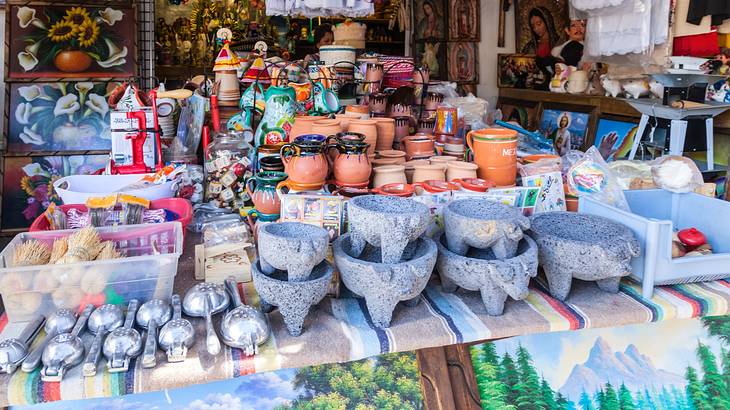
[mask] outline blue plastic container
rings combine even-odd
[[[642,282],[642,295],[646,298],[652,298],[654,285],[661,285],[707,281],[730,277],[730,202],[720,200],[693,193],[677,194],[663,189],[624,191],[630,208],[632,212],[627,212],[591,199],[585,196],[580,199],[579,212],[602,216],[624,224],[632,230],[641,244],[641,255],[632,260],[632,277]],[[674,259],[671,256],[672,235],[673,231],[694,227],[704,233],[713,249],[713,255],[683,257]]]

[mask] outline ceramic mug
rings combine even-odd
[[[575,70],[570,73],[567,81],[563,85],[564,89],[567,93],[574,94],[582,94],[587,90],[588,86],[588,79],[586,71],[580,70]]]

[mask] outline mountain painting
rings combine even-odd
[[[509,409],[551,410],[555,409],[598,410],[730,410],[730,316],[677,320],[620,327],[522,336],[471,346],[470,353],[480,395],[482,408],[486,410]]]

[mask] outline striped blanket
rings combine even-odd
[[[395,310],[392,328],[384,330],[374,328],[362,300],[353,298],[327,299],[311,312],[305,324],[305,332],[299,337],[291,337],[286,331],[280,315],[276,312],[270,315],[273,336],[256,357],[244,358],[238,350],[225,349],[218,357],[212,357],[198,347],[204,347],[204,338],[199,337],[184,363],[166,364],[163,351],[157,354],[158,367],[151,369],[142,369],[139,363],[133,362],[130,367],[135,370],[124,374],[110,374],[101,368],[95,378],[82,378],[79,367],[72,369],[62,383],[42,383],[38,371],[28,374],[18,371],[13,376],[0,375],[0,406],[97,397],[105,397],[182,387],[259,372],[360,359],[386,352],[407,351],[430,347],[534,333],[616,326],[699,316],[729,314],[730,282],[726,280],[703,283],[657,287],[653,299],[647,301],[641,297],[640,285],[626,280],[617,295],[600,291],[593,283],[577,282],[566,304],[550,297],[543,282],[534,280],[528,299],[519,302],[508,300],[504,316],[492,317],[487,315],[478,293],[462,291],[452,294],[444,293],[435,281],[422,293],[421,302],[415,307],[400,306]],[[243,292],[249,303],[257,303],[257,297],[252,287],[246,287]],[[18,329],[0,318],[4,338]],[[194,319],[197,335],[204,335],[203,320]]]

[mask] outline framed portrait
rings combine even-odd
[[[414,62],[418,65],[426,66],[430,68],[430,79],[447,80],[447,74],[446,63],[447,65],[446,52],[447,44],[443,42],[424,42],[420,41],[415,43],[415,58]]]
[[[52,185],[54,181],[64,176],[82,174],[90,174],[104,167],[109,159],[109,155],[75,155],[65,156],[4,157],[4,161],[2,213],[0,220],[0,227],[3,231],[27,228],[40,215],[46,210],[50,203],[62,204],[61,198],[53,191]]]
[[[448,25],[448,39],[451,41],[471,41],[476,42],[480,41],[480,5],[479,0],[449,0]]]
[[[110,6],[105,7],[49,5],[12,5],[9,10],[9,25],[6,31],[9,45],[7,68],[7,77],[11,79],[51,78],[55,79],[70,78],[121,78],[135,75],[136,35],[135,13],[133,8],[126,6],[122,7]]]
[[[569,14],[568,0],[515,0],[516,52],[524,54],[534,54],[538,57],[542,58],[550,56],[552,49],[566,41],[565,29],[569,23]]]
[[[498,87],[503,88],[538,89],[542,89],[549,83],[550,79],[538,66],[535,55],[513,54],[498,54],[497,65],[498,63]]]
[[[595,136],[593,145],[598,149],[605,161],[627,158],[630,151],[638,130],[638,121],[631,118],[624,117],[602,116],[597,122]]]
[[[584,147],[591,143],[590,138],[592,128],[592,107],[543,107],[540,117],[538,128],[543,135],[554,143],[556,151],[562,156],[569,150],[574,149],[584,149]]]
[[[458,82],[470,82],[468,83],[478,82],[478,43],[468,42],[456,42],[452,43],[448,43],[447,56],[448,80]]]
[[[531,131],[537,129],[537,124],[539,105],[537,102],[529,101],[516,100],[504,98],[500,98],[497,103],[497,108],[502,112],[502,120],[507,122],[514,121],[524,128]]]
[[[79,82],[73,83],[60,82],[56,83],[9,83],[10,95],[8,116],[7,151],[13,153],[51,151],[72,151],[111,150],[110,111],[107,101],[109,94],[120,83],[114,82]]]
[[[445,0],[415,0],[413,4],[414,25],[414,40],[428,40],[432,41],[445,40],[447,38],[445,29],[446,19],[446,4]]]

